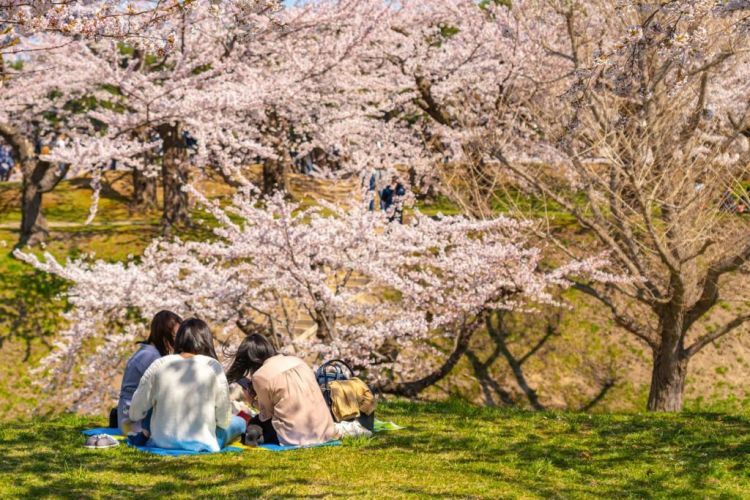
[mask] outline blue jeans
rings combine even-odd
[[[216,432],[217,440],[220,448],[224,448],[229,444],[236,440],[245,433],[247,424],[245,420],[238,416],[232,416],[230,422],[228,429],[217,427]]]
[[[149,439],[142,431],[138,433],[133,435],[128,435],[128,441],[132,444],[136,446],[146,446]],[[141,428],[146,431],[150,433],[151,429],[151,424],[150,426],[153,410],[154,409],[150,409],[144,418],[141,422]]]

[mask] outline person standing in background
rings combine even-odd
[[[393,177],[393,182],[395,183],[393,204],[394,202],[394,212],[393,216],[389,221],[398,220],[399,224],[403,224],[403,212],[406,195],[406,190],[404,186],[397,177]]]
[[[384,210],[388,215],[388,221],[391,222],[398,220],[399,223],[403,223],[403,206],[406,194],[405,188],[397,176],[393,176],[390,182],[383,191],[381,198]]]
[[[11,149],[7,146],[3,145],[0,145],[0,182],[7,182],[10,178],[14,165]]]
[[[382,180],[382,173],[381,169],[371,169],[371,173],[369,178],[368,187],[369,211],[374,211],[375,207],[375,202],[376,192],[380,198],[380,192],[378,188]]]

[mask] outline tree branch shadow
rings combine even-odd
[[[38,341],[49,348],[49,340],[59,330],[60,314],[67,306],[67,302],[61,296],[68,286],[65,280],[43,272],[25,269],[20,271],[7,270],[0,275],[0,336],[0,349],[8,342],[21,341],[24,345],[24,355],[22,361],[26,362],[30,359],[34,343]]]

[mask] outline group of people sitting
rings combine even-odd
[[[149,337],[127,363],[116,410],[119,430],[135,445],[196,451],[217,451],[244,436],[250,425],[261,434],[264,443],[287,445],[308,445],[326,442],[337,437],[333,419],[312,369],[302,359],[277,353],[273,345],[261,334],[248,334],[238,348],[226,374],[217,358],[212,334],[206,322],[196,318],[183,320],[173,312],[161,311],[152,319]],[[230,390],[231,383],[238,383],[248,404],[259,411],[256,415],[233,414]]]

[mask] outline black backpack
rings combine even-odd
[[[339,359],[335,359],[324,363],[320,366],[316,372],[316,378],[327,404],[330,408],[332,404],[329,384],[334,381],[347,380],[355,376],[351,367],[344,361]]]

